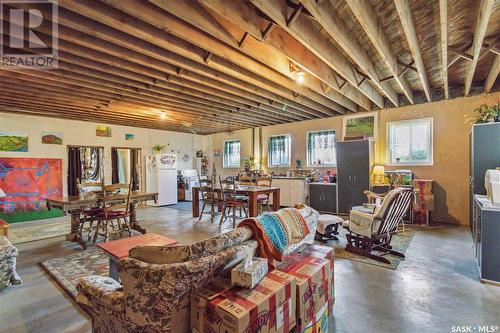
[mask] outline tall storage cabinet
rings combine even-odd
[[[486,124],[477,124],[472,126],[470,137],[470,177],[469,181],[470,187],[470,224],[472,229],[474,195],[475,194],[485,195],[486,191],[484,185],[485,173],[487,169],[495,169],[496,167],[500,167],[500,123],[490,123]]]
[[[337,165],[338,213],[347,214],[353,206],[361,205],[367,201],[366,196],[363,192],[370,189],[370,180],[371,170],[374,163],[374,142],[371,140],[357,140],[355,141],[346,141],[337,143]]]

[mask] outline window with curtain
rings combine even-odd
[[[225,141],[224,144],[223,168],[239,168],[240,166],[240,140],[231,140],[229,141]]]
[[[325,130],[323,131],[316,131],[307,133],[307,166],[336,166],[336,136],[334,130]]]
[[[291,138],[289,134],[288,135],[284,135],[270,136],[268,144],[268,166],[271,167],[291,166]]]
[[[431,165],[433,161],[432,150],[432,134],[433,118],[420,119],[392,122],[387,124],[387,151],[389,163],[395,165]]]

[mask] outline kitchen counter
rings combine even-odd
[[[278,176],[274,176],[271,178],[276,179],[281,179],[288,180],[286,179],[293,180],[306,180],[307,177],[300,177],[296,176],[296,177]]]
[[[336,183],[332,183],[316,182],[312,182],[308,184],[311,185],[320,185],[331,186],[335,186],[338,184]]]

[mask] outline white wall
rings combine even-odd
[[[105,180],[107,184],[111,181],[111,147],[119,147],[142,148],[143,166],[144,166],[144,156],[150,153],[151,146],[158,144],[168,146],[168,153],[172,151],[178,155],[178,169],[192,169],[195,165],[195,152],[199,149],[203,150],[209,137],[198,135],[140,128],[111,125],[112,137],[97,137],[95,133],[97,123],[32,116],[0,113],[0,132],[27,134],[29,138],[29,152],[10,152],[0,151],[0,157],[52,158],[58,158],[63,160],[63,187],[65,195],[67,191],[66,179],[67,175],[67,145],[81,145],[104,146]],[[63,134],[63,145],[41,144],[41,132],[59,132]],[[131,141],[125,141],[125,133],[134,134],[135,138]],[[188,154],[190,158],[187,162],[182,160],[183,154]],[[143,169],[142,176],[146,175]]]

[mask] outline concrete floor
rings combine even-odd
[[[480,284],[474,259],[470,233],[467,228],[450,226],[432,230],[418,231],[406,252],[407,258],[396,271],[352,261],[338,259],[335,264],[335,278],[336,300],[333,316],[330,321],[330,332],[344,333],[351,332],[397,333],[402,332],[452,332],[453,326],[476,325],[500,326],[500,287]],[[25,284],[6,289],[0,293],[0,332],[91,332],[90,321],[72,300],[37,264],[49,258],[62,256],[82,250],[77,246],[65,241],[63,236],[51,239],[17,245],[20,251],[18,270]],[[142,225],[150,231],[159,233],[186,243],[210,237],[229,227],[229,222],[222,230],[218,225],[207,223],[208,217],[197,223],[188,212],[166,208],[145,208],[138,213]]]

